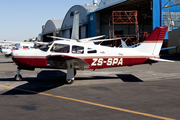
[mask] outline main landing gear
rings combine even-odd
[[[21,81],[22,79],[22,77],[20,73],[20,69],[17,69],[17,73],[14,78],[16,81]]]
[[[76,70],[74,68],[73,61],[72,60],[68,60],[66,61],[67,65],[67,69],[66,82],[68,84],[72,84],[74,82],[74,78],[76,74]]]
[[[72,84],[74,82],[74,78],[76,74],[76,69],[75,71],[74,65],[72,60],[68,60],[66,61],[67,65],[67,69],[66,82],[68,84]],[[17,73],[14,78],[16,81],[21,81],[22,79],[22,75],[21,77],[20,72],[21,70],[18,66]]]

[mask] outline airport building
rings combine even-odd
[[[47,42],[54,40],[52,39],[46,38],[46,35],[52,35],[67,38],[71,38],[73,19],[73,15],[74,11],[78,11],[80,16],[79,19],[79,38],[92,37],[102,35],[106,35],[106,38],[123,38],[129,46],[137,42],[143,41],[154,28],[158,26],[169,26],[169,31],[175,30],[180,27],[180,7],[175,4],[180,4],[180,0],[101,0],[98,5],[97,0],[93,0],[93,5],[85,4],[87,5],[76,5],[70,8],[65,17],[63,21],[57,21],[49,20],[43,28],[42,36],[42,41]],[[164,46],[168,45],[168,31],[165,38],[166,40]],[[114,41],[113,45],[118,47],[118,42]],[[50,27],[51,24],[54,27]],[[58,24],[55,22],[59,22]]]
[[[45,25],[42,26],[41,40],[44,42],[48,42],[53,41],[53,39],[46,36],[49,36],[47,35],[52,36],[58,36],[58,34],[61,28],[62,24],[63,21],[61,20],[48,20]]]

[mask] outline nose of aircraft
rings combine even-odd
[[[18,51],[12,51],[11,53],[12,57],[16,57],[18,55],[17,52]]]
[[[12,51],[12,57],[16,57],[27,56],[29,55],[29,52],[26,50],[16,50]]]
[[[16,64],[17,65],[19,66],[17,67],[24,68],[32,66],[31,65],[31,58],[28,56],[28,52],[25,50],[15,50],[17,51],[13,51],[12,54],[12,59]]]
[[[19,54],[18,55],[18,50],[16,51],[12,51],[11,56],[12,54],[12,59],[16,64],[20,63],[18,56]]]

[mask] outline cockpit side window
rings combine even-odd
[[[23,46],[24,49],[28,49],[28,46]]]
[[[84,52],[84,47],[83,46],[79,46],[73,45],[72,48],[72,53],[75,54],[83,54]]]
[[[70,45],[66,44],[61,44],[55,43],[51,49],[51,52],[66,53],[69,53],[70,49]]]

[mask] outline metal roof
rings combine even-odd
[[[53,32],[58,29],[58,30],[61,29],[62,23],[64,21],[60,20],[48,20],[45,25],[45,27],[43,31],[42,30],[42,34],[46,34],[52,32]]]
[[[95,12],[103,10],[108,8],[115,7],[119,5],[120,5],[120,8],[117,9],[123,9],[121,10],[125,9],[129,9],[133,8],[137,6],[140,6],[140,4],[143,4],[148,2],[149,4],[149,1],[152,1],[150,0],[102,0],[101,1],[98,8],[93,12]],[[146,6],[145,6],[143,7],[148,7]]]
[[[98,7],[99,6],[89,5],[79,5],[85,8],[87,11],[89,8],[90,12],[91,12],[95,11]]]
[[[95,11],[99,11],[106,8],[113,6],[117,4],[119,4],[123,2],[124,2],[129,0],[111,0],[113,1],[107,0],[101,0],[101,1],[98,8],[94,11],[97,12]]]
[[[62,24],[63,20],[51,20],[54,24],[56,28],[56,29],[60,29]]]
[[[92,12],[98,8],[98,6],[88,5],[76,5],[72,7],[71,7],[67,13],[66,14],[62,24],[61,30],[63,30],[71,28],[73,23],[73,16],[72,18],[71,13],[75,11],[79,11],[79,24],[80,26],[84,24],[87,24],[87,15]]]

